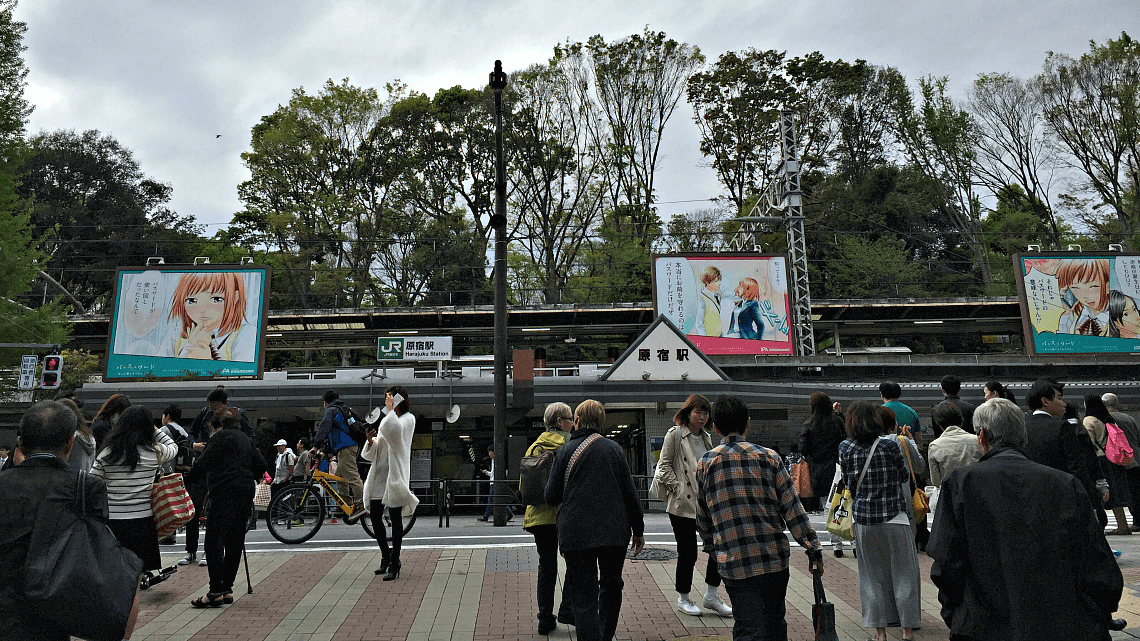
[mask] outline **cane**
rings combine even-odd
[[[245,562],[245,570],[247,577],[247,594],[253,594],[252,586],[248,564],[248,558],[243,540],[243,558]]]

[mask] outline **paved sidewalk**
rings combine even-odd
[[[396,582],[384,582],[372,572],[381,559],[378,551],[305,552],[302,545],[296,552],[248,555],[253,594],[246,594],[245,567],[240,568],[232,606],[202,610],[190,608],[190,600],[207,592],[207,567],[184,566],[171,579],[142,593],[139,621],[133,639],[141,641],[326,641],[482,641],[542,639],[536,632],[534,587],[537,575],[537,555],[532,547],[420,549],[404,551],[402,575]],[[698,618],[677,613],[672,579],[676,561],[629,561],[624,568],[625,592],[617,636],[618,640],[730,639],[732,621],[710,614]],[[835,603],[840,639],[861,641],[874,633],[860,626],[857,562],[850,554],[839,560],[827,552],[824,581],[829,601]],[[803,552],[793,547],[791,578],[787,597],[789,640],[811,640],[812,587]],[[1140,558],[1140,536],[1116,538],[1128,550],[1122,560],[1127,584],[1119,615],[1136,627],[1113,635],[1114,639],[1140,638],[1140,597],[1135,589],[1140,569],[1130,557]],[[930,557],[919,555],[923,579],[922,592],[923,626],[916,639],[946,639],[948,633],[940,618],[936,590],[929,581]],[[698,604],[704,585],[699,575],[705,564],[703,553],[698,561],[692,597]],[[572,628],[560,624],[549,639],[576,639]],[[164,563],[173,563],[178,556],[173,548],[164,548]],[[900,629],[889,630],[891,638],[902,638]]]

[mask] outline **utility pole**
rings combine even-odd
[[[500,60],[496,60],[493,71],[489,74],[489,83],[494,93],[495,145],[496,160],[495,173],[495,212],[490,221],[495,233],[494,361],[494,393],[495,405],[493,443],[496,456],[493,464],[495,469],[494,492],[492,497],[494,526],[505,526],[507,522],[504,500],[506,477],[505,473],[506,455],[506,431],[507,325],[506,291],[507,287],[506,268],[507,264],[506,213],[506,174],[502,122],[503,115],[502,96],[507,80]]]

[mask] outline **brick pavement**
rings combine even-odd
[[[254,594],[246,594],[244,566],[239,573],[233,606],[196,611],[188,601],[205,593],[208,581],[207,568],[184,566],[172,579],[142,593],[140,619],[133,639],[143,641],[470,641],[537,640],[534,600],[537,560],[533,547],[421,549],[405,551],[401,579],[386,583],[372,572],[379,563],[379,551],[305,552],[303,546],[292,552],[248,555]],[[632,641],[731,639],[731,621],[711,614],[695,618],[676,612],[672,579],[676,561],[630,561],[624,566],[625,592],[617,639]],[[857,561],[849,556],[839,560],[827,554],[824,581],[828,599],[836,605],[839,639],[860,641],[873,634],[860,625]],[[812,640],[810,616],[813,594],[804,556],[794,549],[787,601],[789,640]],[[940,617],[936,590],[929,580],[930,558],[920,554],[923,580],[922,591],[923,628],[915,635],[919,640],[944,639],[948,636]],[[1140,628],[1140,597],[1135,584],[1127,585],[1119,614]],[[697,564],[692,596],[698,604],[704,587],[700,572],[705,563],[703,552]],[[574,629],[560,624],[549,639],[575,641]],[[1113,633],[1113,639],[1140,638],[1140,629],[1131,628],[1124,633]],[[901,638],[901,630],[891,629],[890,638]],[[172,563],[178,556],[170,553],[163,561]],[[1132,564],[1121,561],[1127,575]]]

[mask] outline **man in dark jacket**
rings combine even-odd
[[[936,439],[948,425],[942,425],[934,418],[934,409],[944,403],[954,404],[962,414],[962,422],[957,426],[970,433],[974,433],[972,417],[975,406],[959,398],[961,383],[957,376],[949,374],[941,378],[940,385],[945,400],[931,407],[931,413],[934,436]]]
[[[938,588],[943,620],[949,625],[952,640],[1057,641],[1109,641],[1110,614],[1116,610],[1123,588],[1122,574],[1094,516],[1087,492],[1073,476],[1030,461],[1020,450],[1026,443],[1023,412],[1008,400],[993,398],[978,408],[974,416],[979,448],[984,454],[979,462],[952,472],[942,484],[928,553],[934,560],[930,577]]]
[[[344,479],[346,487],[343,494],[346,502],[353,506],[352,512],[344,517],[343,521],[350,525],[357,523],[366,513],[363,501],[363,482],[359,473],[358,458],[361,443],[353,439],[349,432],[348,425],[350,418],[346,405],[339,398],[338,392],[330,389],[322,396],[324,411],[323,417],[315,437],[315,443],[320,444],[328,443],[337,456],[337,474]]]
[[[76,426],[76,415],[65,405],[52,401],[44,401],[31,407],[20,421],[18,446],[27,457],[22,463],[0,473],[0,622],[0,639],[28,641],[67,641],[68,635],[49,628],[37,615],[42,614],[28,608],[20,592],[22,573],[36,516],[44,509],[69,509],[77,503],[78,475],[68,466],[67,459],[71,449]],[[107,489],[103,479],[87,474],[84,488],[87,514],[103,521],[108,519]],[[122,636],[129,636],[137,614],[137,600],[128,627]],[[96,611],[91,616],[101,616]]]
[[[557,519],[559,545],[567,563],[564,594],[568,593],[573,607],[577,638],[583,641],[609,640],[614,637],[622,602],[623,579],[622,574],[628,543],[636,555],[644,546],[644,521],[635,486],[624,453],[618,444],[597,433],[606,419],[602,404],[594,400],[585,400],[577,407],[571,438],[556,454],[545,490],[546,502],[551,506],[561,506]]]

